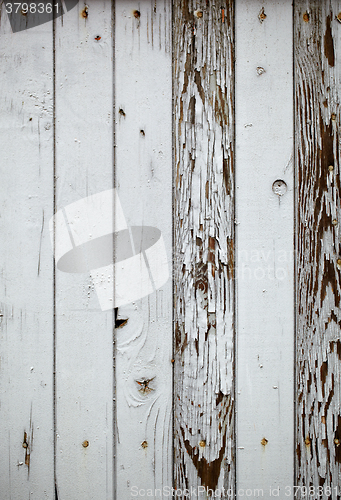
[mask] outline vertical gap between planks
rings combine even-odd
[[[297,471],[296,464],[296,437],[297,433],[296,424],[296,375],[297,331],[297,309],[296,305],[297,295],[297,284],[296,280],[297,274],[296,251],[297,247],[297,220],[296,216],[297,204],[297,193],[296,170],[296,107],[296,100],[295,87],[296,83],[295,74],[295,9],[295,0],[293,0],[292,5],[292,70],[293,78],[292,82],[293,88],[293,191],[293,243],[293,287],[294,327],[293,350],[293,435],[294,444],[293,449],[293,476],[294,484],[296,484]]]
[[[236,164],[235,160],[236,150],[236,124],[235,120],[236,114],[236,0],[234,0],[233,4],[232,31],[233,35],[232,48],[233,59],[232,66],[233,81],[232,86],[232,90],[233,136],[233,150],[234,154],[232,167],[233,171],[233,179],[232,177],[234,195],[233,198],[233,210],[234,222],[233,220],[234,242],[233,269],[233,353],[233,377],[234,381],[233,388],[233,397],[234,401],[233,416],[234,421],[233,434],[233,451],[235,463],[234,486],[234,498],[237,499],[237,472],[238,468],[237,445],[237,425],[238,421],[237,416],[237,371],[236,367],[237,359],[237,333],[238,329],[237,318],[237,289],[236,280],[237,258],[237,251],[236,253],[237,242],[236,209]]]
[[[175,177],[175,171],[176,167],[175,158],[175,129],[176,125],[175,118],[175,98],[174,81],[175,75],[174,66],[175,62],[174,51],[174,40],[173,29],[171,29],[170,38],[171,38],[170,43],[172,71],[172,150],[172,265],[171,269],[172,281],[172,411],[172,436],[171,445],[172,467],[171,479],[173,489],[175,485],[175,389],[175,376],[174,363],[175,357],[175,309],[176,305],[175,296],[175,275],[174,270],[175,254],[174,250],[175,238],[175,226],[174,221],[176,214],[175,198],[176,194]],[[172,0],[171,17],[171,25],[173,28],[173,20],[175,19],[174,10],[174,0]]]
[[[116,386],[117,382],[116,377],[116,335],[115,308],[112,311],[113,337],[113,346],[112,350],[113,360],[113,371],[112,375],[113,379],[113,417],[112,421],[113,429],[112,437],[113,455],[112,480],[113,496],[113,500],[116,500],[117,484],[117,454],[116,443],[117,421],[117,395]],[[111,21],[112,37],[112,59],[113,63],[112,82],[112,113],[113,135],[112,158],[113,180],[113,189],[116,189],[116,99],[115,76],[115,43],[116,19],[115,0],[111,0]],[[113,300],[115,305],[115,266],[113,266]],[[112,237],[114,238],[115,230],[115,197],[113,197],[114,210],[113,225],[113,233]],[[113,243],[113,262],[115,262],[115,248]]]
[[[57,444],[56,440],[57,438],[57,411],[56,406],[57,402],[56,395],[56,317],[56,266],[54,257],[56,246],[56,223],[54,218],[53,223],[54,226],[53,231],[53,253],[52,257],[53,265],[53,376],[53,439],[54,457],[53,461],[54,489],[54,496],[55,500],[59,500],[58,499],[56,468]],[[53,40],[53,214],[56,214],[56,22],[55,11],[53,8],[53,18],[52,22],[53,26],[53,34],[52,32]]]

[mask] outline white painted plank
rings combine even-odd
[[[0,213],[0,417],[0,498],[5,500],[26,499],[52,499],[54,494],[53,452],[53,262],[47,223],[53,212],[53,79],[52,22],[13,34],[2,3],[0,21],[0,59],[1,63],[0,84],[0,158],[1,172],[0,195],[1,204]]]
[[[294,335],[293,272],[293,181],[292,164],[293,130],[292,35],[292,1],[249,1],[237,0],[236,6],[236,193],[237,249],[237,425],[237,488],[240,496],[249,489],[263,488],[263,498],[270,498],[270,489],[280,488],[281,497],[287,492],[284,487],[293,485],[293,357]],[[281,196],[282,185],[272,185],[277,180],[285,181],[287,191]]]
[[[118,318],[129,320],[117,330],[116,384],[117,392],[117,498],[128,498],[138,490],[153,492],[165,486],[172,487],[172,361],[172,287],[170,278],[163,286],[162,282],[167,278],[163,273],[171,270],[172,225],[172,104],[171,19],[171,1],[164,0],[132,2],[120,0],[115,3],[115,91],[116,113],[116,151],[115,176],[117,189],[128,226],[144,226],[143,234],[148,234],[148,226],[158,228],[162,233],[168,258],[168,264],[162,263],[159,252],[147,256],[150,266],[157,265],[153,277],[156,290],[146,297],[118,309]],[[138,272],[133,283],[141,278]]]
[[[92,207],[83,199],[113,187],[113,160],[112,149],[113,127],[113,80],[111,6],[110,1],[87,1],[87,8],[81,3],[62,18],[56,20],[56,208],[67,217],[68,225],[56,224],[56,241],[58,249],[66,245],[71,234],[73,244],[79,244],[78,238],[95,238],[103,220],[107,221],[107,202],[98,203],[97,226]],[[56,469],[58,500],[95,499],[113,499],[113,310],[102,311],[90,275],[90,271],[81,273],[63,272],[56,269],[56,410],[57,444]],[[84,205],[77,212],[73,204],[81,200]]]

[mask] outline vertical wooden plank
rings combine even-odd
[[[61,218],[55,225],[55,240],[57,252],[66,248],[70,240],[75,245],[93,239],[110,219],[110,204],[90,203],[89,197],[113,188],[113,78],[111,2],[90,0],[85,7],[83,2],[55,22],[56,80],[56,209]],[[57,429],[56,464],[57,491],[59,500],[76,499],[113,499],[113,310],[102,311],[90,275],[90,270],[76,274],[71,267],[67,273],[56,268],[56,423]],[[99,213],[94,212],[97,206]]]
[[[247,1],[237,0],[236,5],[236,212],[237,234],[237,409],[238,414],[237,431],[237,482],[240,493],[260,491],[259,496],[266,498],[276,495],[279,487],[280,497],[289,493],[284,487],[293,485],[293,373],[294,329],[293,246],[293,184],[292,161],[293,139],[292,24],[292,3],[288,0]]]
[[[174,2],[173,48],[174,70],[175,200],[174,215],[175,348],[174,404],[175,408],[175,488],[198,492],[205,498],[214,491],[217,498],[223,498],[227,491],[233,497],[235,468],[233,439],[234,429],[234,354],[233,284],[234,248],[233,117],[233,74],[234,46],[233,33],[234,11],[232,1],[223,1],[216,5],[201,1]]]
[[[141,229],[141,241],[154,227],[161,231],[168,259],[162,261],[160,252],[147,257],[147,265],[152,276],[144,276],[145,283],[153,281],[155,290],[147,296],[136,295],[131,302],[118,307],[118,321],[127,320],[116,330],[117,452],[117,498],[128,498],[146,495],[157,498],[161,497],[161,489],[172,487],[172,285],[170,276],[172,251],[172,72],[171,45],[171,0],[139,1],[117,0],[115,8],[115,84],[116,122],[115,145],[116,156],[115,167],[115,183],[128,227]],[[137,272],[126,285],[135,290],[142,284],[142,273]],[[120,286],[119,279],[116,275],[116,286]],[[135,256],[138,244],[135,239]],[[155,264],[160,265],[156,272]]]
[[[340,227],[340,155],[339,148],[340,102],[341,26],[340,1],[310,1],[296,0],[295,5],[295,118],[296,132],[295,136],[297,216],[297,353],[296,454],[297,484],[315,488],[315,495],[340,499],[341,477],[341,407],[340,402],[341,380],[340,360],[341,356],[340,329],[341,324],[340,301],[340,272],[341,268]]]
[[[53,471],[53,262],[47,222],[53,213],[53,43],[51,22],[19,33],[13,34],[2,2],[0,21],[0,58],[1,62],[0,87],[0,156],[1,172],[0,195],[1,200],[0,221],[1,244],[0,251],[0,462],[0,497],[4,499],[53,498],[54,486]]]

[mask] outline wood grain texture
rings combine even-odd
[[[0,498],[4,499],[53,498],[54,492],[53,461],[53,261],[47,222],[53,213],[53,73],[52,24],[48,23],[33,30],[13,34],[4,7],[2,3],[0,21],[0,58],[2,70],[0,76],[0,159],[1,171],[0,194],[1,203],[0,214],[0,427]]]
[[[56,269],[56,486],[59,500],[94,499],[112,500],[113,494],[113,343],[114,315],[112,310],[102,312],[89,273],[67,273]],[[66,15],[55,20],[56,134],[56,185],[55,190],[56,210],[62,210],[72,203],[113,187],[113,82],[111,1],[88,1],[84,17],[84,4],[80,3]],[[81,228],[80,221],[84,221],[83,232],[90,237],[101,223],[101,219],[88,226],[86,213],[80,212],[75,219],[68,218],[70,231],[74,223],[76,230]],[[63,238],[56,225],[56,242]]]
[[[122,205],[128,226],[150,226],[158,228],[162,233],[168,256],[168,268],[171,275],[172,249],[172,61],[171,40],[172,12],[170,0],[143,0],[139,2],[120,0],[115,4],[115,114],[116,120],[115,143],[115,183]],[[116,437],[117,499],[136,497],[136,488],[152,497],[161,498],[160,489],[172,486],[172,282],[170,277],[166,283],[148,296],[118,308],[118,319],[128,321],[116,330],[116,369],[117,423]]]
[[[262,498],[272,497],[270,489],[279,488],[282,496],[289,492],[284,488],[293,484],[294,449],[293,444],[294,403],[294,269],[293,246],[294,235],[293,140],[293,97],[292,0],[237,0],[235,28],[236,32],[235,114],[236,132],[236,232],[237,368],[237,490],[258,489],[263,491]]]
[[[173,53],[175,182],[174,203],[174,266],[175,364],[174,369],[175,487],[181,489],[199,486],[215,490],[223,488],[234,490],[234,449],[233,442],[234,422],[233,339],[234,335],[233,300],[234,233],[233,138],[233,2],[225,1],[216,6],[203,1],[187,1],[173,3]]]
[[[297,484],[324,488],[337,488],[340,496],[341,478],[341,407],[340,403],[341,385],[340,361],[341,357],[340,329],[341,323],[340,300],[341,289],[340,282],[340,143],[339,128],[340,122],[340,78],[341,48],[340,44],[341,26],[338,16],[341,9],[339,1],[308,1],[296,0],[294,20],[295,62],[296,190],[297,236],[296,240],[297,266],[297,344],[296,462]],[[332,489],[332,499],[340,498]]]

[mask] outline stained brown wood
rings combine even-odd
[[[340,467],[341,459],[341,409],[340,405],[341,373],[340,367],[341,353],[340,330],[341,322],[340,299],[341,290],[340,281],[340,170],[339,135],[340,113],[339,109],[340,93],[339,79],[341,26],[337,17],[339,13],[339,1],[296,1],[294,17],[295,67],[296,187],[296,207],[297,225],[296,229],[297,313],[297,367],[296,378],[297,390],[296,413],[296,481],[298,485],[320,487],[320,492],[328,493],[328,487],[341,489]],[[332,498],[340,498],[333,488]]]
[[[233,490],[235,469],[233,440],[234,426],[233,368],[234,364],[233,275],[234,250],[233,119],[233,2],[226,1],[208,7],[208,2],[187,1],[174,3],[173,20],[174,99],[175,113],[174,133],[175,149],[174,263],[175,303],[174,425],[175,431],[175,487],[181,489],[201,486],[215,490],[224,488]]]

